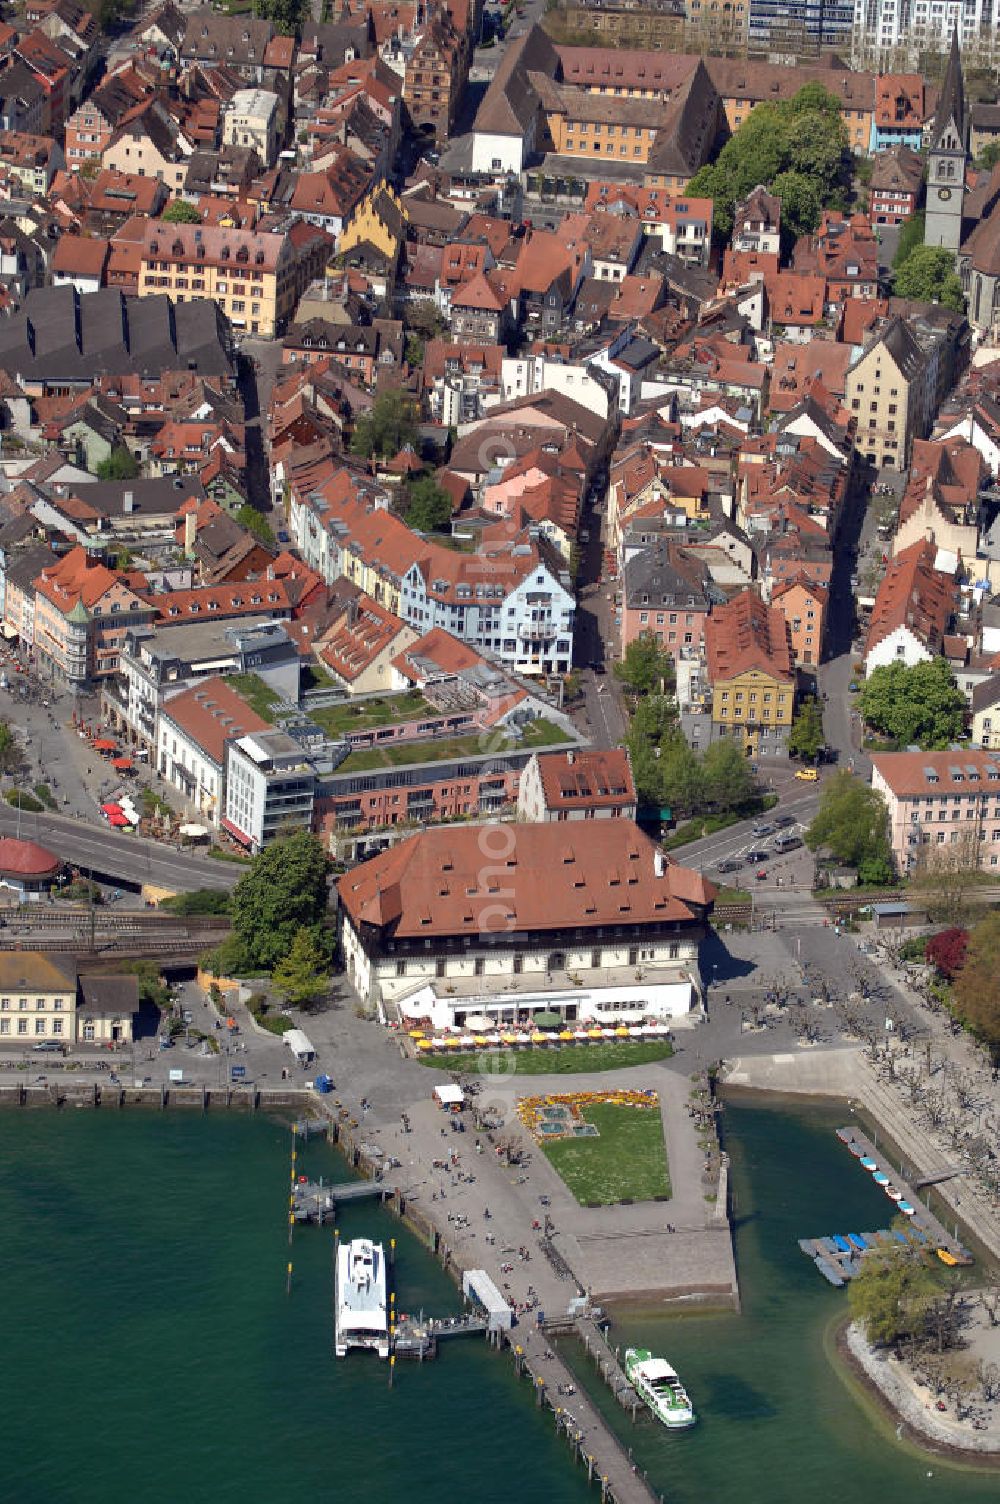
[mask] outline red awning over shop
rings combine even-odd
[[[93,743],[94,750],[101,752],[117,752],[118,748],[118,744],[115,740],[106,738],[98,738]]]
[[[101,805],[101,812],[109,817],[114,814],[119,815],[123,813],[121,806],[116,803],[106,803]]]
[[[112,759],[112,767],[120,771],[127,771],[131,770],[133,766],[131,758],[123,756]]]
[[[112,827],[119,828],[127,827],[132,824],[127,817],[121,810],[116,813],[112,813],[108,815],[108,822]]]

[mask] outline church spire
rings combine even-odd
[[[964,146],[966,137],[966,106],[957,25],[953,29],[949,58],[938,102],[932,133],[932,144],[940,143],[942,135],[952,126],[957,131],[960,143]]]

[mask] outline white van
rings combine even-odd
[[[304,1065],[312,1063],[316,1057],[316,1051],[308,1038],[302,1030],[294,1028],[285,1032],[283,1036],[284,1041],[289,1047],[299,1064]]]

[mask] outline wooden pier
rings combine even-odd
[[[435,1357],[439,1341],[469,1335],[488,1335],[488,1323],[486,1318],[470,1314],[464,1316],[445,1318],[428,1317],[422,1312],[417,1316],[401,1315],[396,1325],[392,1351],[396,1356],[417,1358],[421,1361]]]

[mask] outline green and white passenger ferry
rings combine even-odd
[[[640,1398],[644,1401],[655,1417],[670,1429],[680,1429],[692,1426],[696,1418],[690,1399],[673,1367],[663,1359],[653,1357],[647,1349],[628,1348],[625,1355],[625,1375]]]

